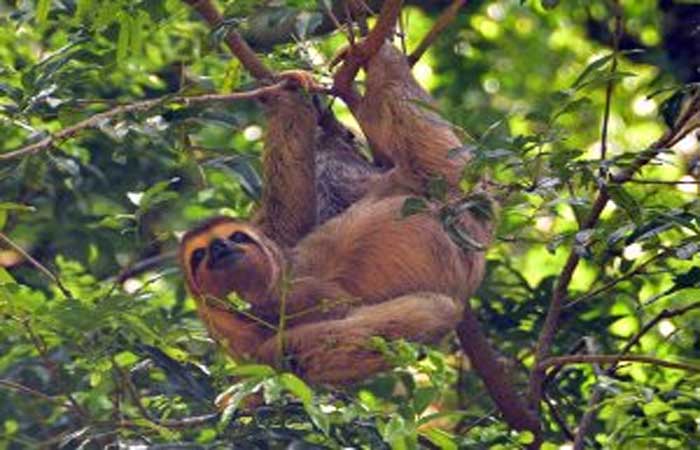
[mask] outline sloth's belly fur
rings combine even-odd
[[[292,263],[294,277],[312,276],[325,282],[333,283],[349,294],[370,303],[379,302],[407,292],[418,292],[423,291],[443,293],[460,300],[471,294],[467,287],[477,285],[472,281],[482,279],[484,268],[484,256],[482,252],[465,252],[452,241],[439,221],[426,212],[403,217],[400,212],[407,196],[398,195],[380,200],[361,201],[352,206],[339,217],[330,220],[298,244],[294,252]],[[461,222],[467,231],[478,241],[486,243],[489,238],[488,224],[482,224],[466,212]]]

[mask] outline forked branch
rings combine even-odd
[[[352,84],[362,65],[374,56],[393,32],[400,14],[403,0],[386,0],[382,6],[376,24],[366,37],[357,44],[349,48],[344,56],[342,64],[334,75],[333,91],[340,97],[352,108],[359,99],[358,94],[354,91]]]

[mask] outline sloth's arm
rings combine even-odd
[[[455,132],[453,126],[435,112],[433,99],[418,83],[413,76],[406,58],[401,52],[387,42],[366,64],[366,92],[353,111],[370,144],[376,159],[386,165],[392,165],[396,168],[391,175],[398,182],[420,191],[431,178],[443,178],[451,186],[457,186],[469,156]]]
[[[254,221],[259,224],[267,236],[282,246],[290,247],[314,228],[317,222],[317,210],[314,149],[317,117],[311,102],[300,93],[292,91],[284,90],[271,95],[265,101],[267,124],[263,154],[263,192],[261,208]]]
[[[373,374],[390,368],[391,364],[372,342],[374,336],[389,341],[404,339],[412,342],[429,343],[439,340],[454,328],[460,317],[460,309],[452,299],[446,296],[432,293],[415,293],[402,296],[377,305],[358,308],[345,318],[302,325],[285,330],[280,343],[280,336],[272,337],[258,349],[257,358],[264,363],[288,368],[312,383],[343,385],[360,381]]]

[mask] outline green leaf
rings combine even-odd
[[[445,431],[438,428],[429,428],[425,431],[421,431],[420,434],[426,438],[441,450],[458,450],[458,446],[453,435]]]
[[[591,108],[594,102],[588,97],[582,97],[569,102],[568,102],[557,112],[553,115],[552,120],[555,120],[560,117],[567,114],[576,113],[580,112],[581,110]]]
[[[673,291],[692,287],[700,285],[700,267],[694,267],[684,273],[677,275],[673,278],[674,282]]]
[[[166,192],[172,184],[178,182],[180,179],[176,177],[169,180],[158,182],[145,191],[138,201],[139,213],[143,214],[158,205],[178,198],[178,195],[174,192]]]
[[[661,414],[665,414],[673,409],[666,403],[662,402],[658,400],[653,400],[652,402],[646,403],[642,406],[644,413],[647,417],[655,417]]]
[[[617,206],[623,209],[627,214],[630,219],[636,223],[639,223],[643,216],[641,208],[637,201],[620,185],[612,185],[608,187],[608,193]]]
[[[138,11],[131,19],[129,24],[130,26],[129,36],[130,54],[133,57],[140,57],[142,52],[143,44],[143,29],[145,25],[146,14],[142,11]]]
[[[517,438],[517,442],[524,445],[530,444],[534,442],[534,434],[530,431],[522,431],[518,433]]]
[[[265,378],[273,376],[276,374],[275,370],[269,366],[263,365],[248,364],[244,365],[237,366],[231,370],[231,375],[234,376],[246,377]]]
[[[439,201],[445,201],[448,191],[449,187],[445,179],[441,177],[437,177],[429,180],[427,188],[428,194],[428,198]]]
[[[421,413],[439,396],[439,391],[434,387],[423,387],[417,388],[414,392],[413,402],[416,415]]]
[[[584,69],[572,85],[571,88],[575,90],[582,86],[592,74],[604,67],[615,56],[613,52],[612,54],[605,55],[596,59],[585,67]]]
[[[410,197],[405,200],[401,210],[401,215],[403,219],[409,216],[425,212],[428,210],[428,205],[425,199],[418,197]]]
[[[676,123],[683,106],[687,94],[681,90],[676,92],[664,101],[660,106],[659,111],[665,122],[668,127],[673,127]]]
[[[78,22],[85,22],[86,20],[90,20],[90,13],[93,7],[93,0],[76,0],[76,9],[75,16]]]
[[[119,18],[119,32],[117,42],[116,57],[118,64],[123,64],[126,60],[128,55],[132,29],[131,24],[132,19],[127,14],[121,14]]]
[[[139,361],[139,356],[129,351],[125,351],[119,353],[114,357],[115,361],[120,368],[129,367],[133,365]]]
[[[306,383],[296,376],[290,373],[283,373],[279,379],[281,384],[295,396],[301,400],[304,405],[310,405],[313,399],[313,392]]]
[[[29,212],[35,212],[36,208],[32,206],[9,202],[0,202],[0,210],[8,211]]]
[[[51,0],[37,0],[36,12],[35,15],[37,23],[41,25],[45,24],[47,20],[49,13],[51,5]]]
[[[12,284],[16,283],[15,279],[12,276],[4,267],[0,267],[0,285],[5,284]]]

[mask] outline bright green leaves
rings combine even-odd
[[[35,16],[36,20],[39,25],[45,25],[48,17],[51,6],[52,0],[37,0]]]
[[[116,54],[117,63],[123,64],[130,58],[140,57],[144,45],[145,29],[149,22],[148,16],[145,12],[140,10],[132,11],[125,10],[119,12],[117,20],[119,28],[117,41]]]

